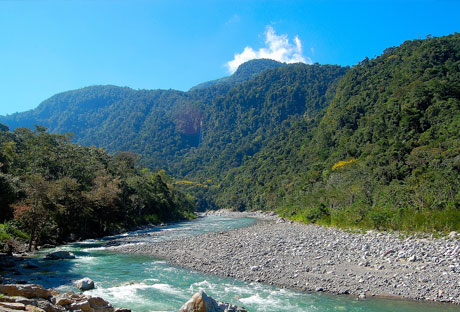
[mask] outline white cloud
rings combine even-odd
[[[267,26],[265,34],[265,41],[266,47],[256,50],[246,46],[242,53],[238,53],[234,55],[234,59],[226,63],[229,72],[234,73],[241,64],[250,60],[263,58],[276,60],[277,61],[287,63],[295,63],[300,62],[310,64],[312,64],[312,60],[308,57],[304,57],[302,53],[302,44],[297,35],[294,39],[294,43],[290,44],[287,34],[276,35],[275,31],[271,26]]]

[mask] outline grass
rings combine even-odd
[[[343,209],[339,209],[331,211],[323,207],[317,208],[305,208],[292,210],[288,208],[277,210],[281,216],[291,220],[327,226],[333,226],[347,230],[354,231],[362,231],[373,229],[383,231],[394,231],[410,233],[430,233],[437,237],[441,237],[452,231],[460,232],[460,210],[450,207],[440,210],[430,210],[416,211],[410,208],[400,209],[379,208],[375,207],[371,208],[364,208],[354,205]]]

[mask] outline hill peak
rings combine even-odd
[[[251,80],[266,70],[282,66],[287,64],[270,59],[254,59],[241,64],[238,68],[231,76],[229,76],[214,80],[201,83],[191,88],[190,91],[206,88],[215,85],[226,83],[233,84],[245,82]]]

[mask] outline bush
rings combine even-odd
[[[374,209],[369,212],[368,217],[373,227],[379,230],[384,230],[389,228],[387,227],[391,224],[392,214],[392,213],[386,210]]]
[[[314,207],[306,211],[305,216],[306,219],[311,222],[317,222],[321,220],[327,219],[330,217],[330,213],[328,209],[325,204],[321,204],[319,205]]]
[[[16,225],[13,221],[8,221],[10,222],[5,222],[4,224],[0,224],[0,242],[3,242],[9,239],[17,239],[21,241],[27,241],[30,237],[25,233],[19,229],[18,229]]]

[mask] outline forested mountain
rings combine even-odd
[[[303,220],[337,225],[416,230],[446,230],[460,229],[460,33],[446,37],[409,41],[399,47],[385,50],[384,54],[372,60],[366,59],[349,71],[340,81],[334,96],[323,118],[314,120],[300,120],[286,131],[275,137],[257,154],[231,173],[224,181],[219,197],[220,206],[233,207],[232,196],[237,198],[249,209],[279,208],[285,215]]]
[[[86,88],[57,95],[44,102],[34,111],[1,117],[0,121],[12,127],[40,124],[55,132],[74,132],[76,142],[104,147],[111,151],[125,150],[141,154],[141,163],[153,169],[163,168],[176,177],[175,185],[191,192],[202,208],[221,207],[236,209],[276,209],[290,218],[335,225],[416,230],[460,230],[460,33],[444,37],[407,41],[399,47],[387,48],[382,55],[371,60],[367,58],[352,68],[328,65],[282,64],[265,60],[252,61],[242,65],[233,76],[199,85],[188,92],[135,90],[110,86]]]
[[[291,123],[299,119],[315,117],[322,109],[328,105],[335,89],[336,83],[340,77],[344,75],[347,69],[339,66],[323,65],[292,64],[266,71],[254,79],[228,91],[225,95],[215,99],[212,104],[206,108],[201,131],[202,138],[199,147],[190,151],[176,163],[178,173],[182,176],[220,178],[231,168],[238,167],[255,154],[277,134],[290,127]]]
[[[45,126],[51,133],[73,133],[75,143],[102,147],[113,153],[120,151],[129,151],[142,155],[142,164],[154,169],[171,169],[171,165],[177,158],[198,145],[200,138],[200,124],[213,100],[229,91],[233,86],[257,76],[266,69],[282,66],[283,64],[275,61],[262,59],[250,61],[229,77],[227,82],[217,84],[187,92],[172,90],[134,90],[126,87],[108,86],[94,86],[58,94],[43,102],[34,110],[0,117],[0,122],[6,124],[12,129],[19,127],[26,127],[33,129],[35,125]]]
[[[110,152],[125,151],[151,155],[158,162],[147,162],[151,168],[165,168],[170,155],[174,155],[182,149],[190,147],[186,137],[182,138],[174,122],[174,117],[177,113],[176,108],[187,103],[188,97],[184,92],[169,90],[135,90],[113,86],[94,86],[77,90],[65,92],[54,96],[40,104],[36,109],[23,113],[14,114],[1,118],[1,121],[13,129],[17,127],[27,127],[32,128],[36,125],[44,126],[54,133],[73,133],[75,142],[85,145],[93,145],[105,148]],[[167,153],[163,153],[166,148]]]

